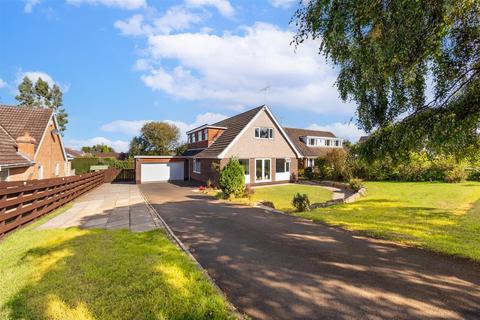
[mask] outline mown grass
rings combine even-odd
[[[328,201],[332,199],[332,193],[331,191],[318,186],[303,185],[295,184],[289,184],[291,185],[286,185],[267,187],[255,188],[254,194],[251,196],[252,202],[258,202],[263,200],[270,201],[275,205],[275,208],[284,211],[292,211],[294,208],[291,203],[293,198],[296,193],[307,194],[310,201],[310,203],[316,203]]]
[[[320,208],[310,212],[295,213],[299,216],[333,225],[338,225],[347,229],[361,231],[369,235],[388,239],[429,249],[438,252],[465,257],[480,262],[480,182],[466,182],[457,184],[437,183],[366,182],[367,196],[353,203],[325,208]]]
[[[17,231],[0,241],[0,319],[228,319],[233,317],[226,303],[202,273],[183,252],[173,245],[163,233],[156,231],[141,233],[133,233],[127,230],[108,231],[104,230],[82,230],[77,228],[48,230],[35,230],[35,227],[50,217]]]

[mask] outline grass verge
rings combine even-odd
[[[253,194],[247,197],[234,198],[230,199],[224,199],[223,193],[215,190],[208,190],[206,193],[217,198],[235,203],[246,205],[254,205],[261,201],[269,201],[273,203],[276,209],[287,212],[292,212],[294,208],[291,203],[293,198],[296,193],[307,194],[311,203],[324,202],[332,199],[332,193],[331,191],[318,186],[292,184],[287,185],[274,186],[255,188]]]
[[[317,209],[310,212],[294,213],[299,216],[333,225],[338,225],[347,229],[361,231],[369,235],[388,239],[429,249],[438,252],[465,257],[480,262],[480,182],[466,182],[457,184],[437,183],[373,182],[366,182],[367,196],[353,203]]]
[[[233,316],[224,300],[193,262],[162,233],[157,230],[143,233],[133,233],[127,230],[82,230],[77,228],[45,230],[36,230],[35,227],[65,209],[61,209],[55,213],[11,234],[0,242],[0,319],[229,319]]]

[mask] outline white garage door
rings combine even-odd
[[[169,163],[149,163],[141,164],[141,182],[153,182],[173,180],[184,180],[184,162],[171,162]]]

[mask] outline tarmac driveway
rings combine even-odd
[[[141,190],[171,228],[213,278],[217,284],[240,311],[259,319],[382,319],[480,319],[480,265],[466,261],[443,256],[413,248],[408,248],[382,241],[364,238],[348,232],[289,216],[272,213],[266,210],[219,203],[212,198],[193,192],[193,187],[183,184],[158,183],[140,185]]]

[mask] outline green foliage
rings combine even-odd
[[[465,169],[465,162],[456,160],[453,156],[445,156],[431,155],[425,151],[420,152],[411,152],[408,157],[401,160],[394,161],[391,157],[386,156],[381,160],[377,160],[371,161],[354,154],[350,155],[349,162],[353,175],[368,180],[387,180],[410,181],[441,181],[456,182],[464,180],[466,176]]]
[[[52,108],[54,110],[59,127],[59,131],[63,134],[66,129],[66,125],[68,122],[68,115],[63,107],[63,94],[58,85],[54,84],[51,89],[48,83],[40,78],[39,78],[34,85],[28,77],[24,77],[18,88],[19,94],[15,97],[18,102],[19,100],[19,106],[25,107],[48,108]]]
[[[363,182],[361,179],[355,178],[351,178],[348,183],[350,189],[356,192],[357,192],[364,187]]]
[[[187,149],[187,144],[183,143],[179,145],[175,148],[174,153],[174,154],[179,156],[184,154],[184,153]]]
[[[133,138],[130,143],[129,156],[142,155],[171,155],[181,150],[179,149],[180,129],[174,125],[164,122],[146,122],[141,129],[140,135]]]
[[[118,160],[111,158],[84,157],[80,158],[76,158],[71,161],[71,168],[74,169],[76,174],[81,174],[86,173],[90,171],[90,166],[95,165],[107,165],[111,168],[126,169],[134,169],[134,160]]]
[[[236,197],[240,196],[244,193],[245,187],[245,179],[244,170],[238,159],[232,158],[229,161],[221,171],[219,177],[219,185],[225,197]]]
[[[313,179],[314,175],[313,170],[314,169],[310,167],[306,167],[304,170],[304,174],[305,178],[310,179],[310,180]]]
[[[312,0],[300,2],[300,6],[293,19],[299,29],[293,43],[299,45],[308,38],[320,39],[320,52],[338,67],[337,87],[343,100],[352,100],[356,102],[359,125],[368,132],[376,131],[374,137],[365,144],[365,151],[373,158],[383,158],[386,154],[407,156],[410,151],[419,151],[425,148],[443,154],[462,155],[471,148],[478,150],[479,146],[477,129],[480,118],[480,1],[437,0],[401,1]],[[431,84],[433,99],[426,101],[427,81]]]
[[[310,202],[307,194],[304,194],[296,193],[293,198],[292,200],[292,204],[295,209],[299,212],[303,212],[310,211]]]
[[[80,149],[85,153],[92,153],[90,154],[97,153],[102,153],[115,152],[115,150],[113,148],[102,143],[103,144],[98,144],[91,146],[84,146]]]

